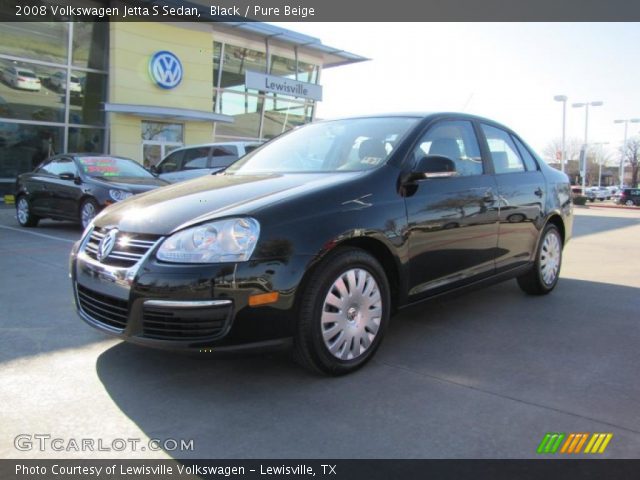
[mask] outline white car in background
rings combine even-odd
[[[4,78],[5,82],[14,87],[20,89],[34,91],[41,91],[41,82],[33,70],[27,68],[11,66],[7,68],[4,73]]]
[[[171,183],[175,183],[224,170],[235,161],[259,147],[263,142],[247,141],[240,141],[236,142],[224,142],[182,147],[172,151],[155,166],[151,167],[151,171],[156,174],[162,179]]]
[[[64,91],[66,88],[66,75],[63,71],[59,71],[52,75],[49,79],[49,83],[51,87],[59,91]],[[82,92],[82,87],[80,79],[75,75],[72,74],[70,77],[69,86],[69,92],[79,94]]]

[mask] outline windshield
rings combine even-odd
[[[386,162],[405,133],[418,122],[418,118],[396,117],[339,120],[315,123],[294,130],[270,142],[256,151],[248,154],[227,169],[227,173],[314,172],[357,171],[372,169],[382,165]]]
[[[84,174],[93,177],[104,177],[108,178],[121,177],[129,177],[152,178],[154,176],[141,166],[132,160],[114,157],[79,157],[78,161]]]

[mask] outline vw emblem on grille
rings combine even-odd
[[[152,56],[149,63],[149,72],[154,82],[160,87],[164,89],[171,89],[176,87],[181,82],[183,74],[182,64],[176,55],[168,51],[159,51]]]
[[[97,252],[97,259],[101,262],[109,256],[115,245],[118,232],[118,229],[112,229],[101,239],[98,245]]]

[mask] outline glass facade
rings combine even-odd
[[[234,124],[216,123],[215,138],[222,140],[245,139],[270,139],[293,127],[312,121],[315,104],[313,100],[266,92],[245,88],[245,72],[249,70],[261,73],[266,73],[309,83],[317,83],[319,76],[319,66],[297,60],[297,50],[292,48],[290,58],[277,54],[268,54],[266,50],[262,51],[241,47],[228,43],[213,42],[214,112],[234,116]]]
[[[103,152],[105,148],[105,118],[102,105],[106,100],[107,77],[108,24],[99,22],[5,22],[0,24],[0,189],[11,190],[16,175],[30,170],[48,155],[61,152],[82,151]]]

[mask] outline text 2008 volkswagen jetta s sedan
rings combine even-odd
[[[548,294],[558,282],[563,247],[571,236],[572,214],[568,177],[546,165],[514,132],[490,120],[460,114],[382,116],[320,122],[298,128],[272,141],[232,165],[224,174],[213,175],[146,193],[106,208],[89,226],[71,254],[71,274],[78,311],[86,323],[135,343],[161,347],[223,350],[251,346],[272,346],[293,340],[295,355],[305,366],[331,375],[354,371],[372,357],[379,346],[392,313],[403,306],[456,289],[514,277],[527,294]]]

